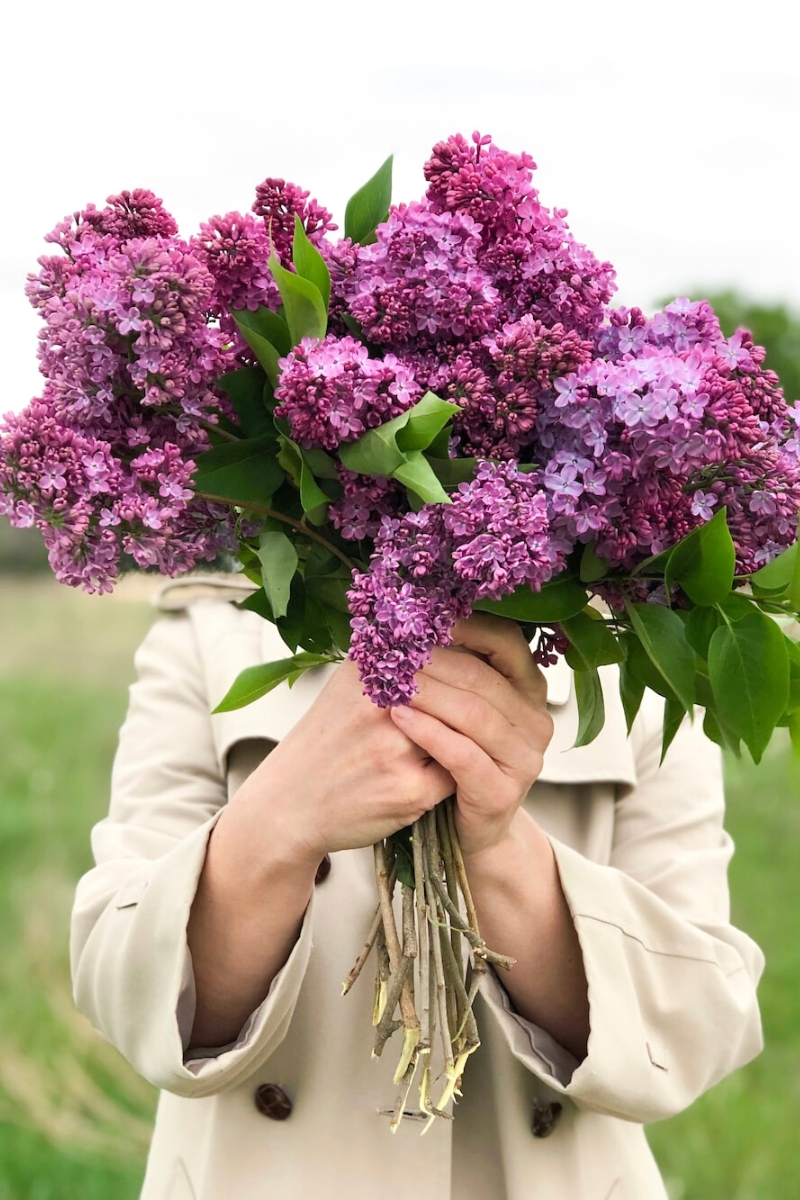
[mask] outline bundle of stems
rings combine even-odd
[[[402,1049],[393,1080],[399,1087],[390,1115],[393,1133],[403,1118],[426,1119],[426,1130],[436,1117],[451,1118],[444,1108],[458,1092],[466,1060],[480,1044],[473,1008],[481,977],[490,964],[508,969],[515,960],[491,951],[481,936],[455,825],[453,797],[449,797],[400,834],[374,845],[374,860],[379,902],[365,945],[342,987],[347,995],[375,947],[377,960],[373,1022],[375,1029],[373,1056],[380,1057],[389,1038],[402,1029]],[[407,1110],[407,1099],[419,1071],[419,1112]],[[401,889],[401,916],[398,922],[392,900],[399,881]],[[432,1062],[437,1039],[442,1048],[441,1070],[433,1071]],[[431,1098],[431,1086],[443,1077],[445,1083],[435,1104]]]

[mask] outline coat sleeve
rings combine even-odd
[[[311,906],[307,912],[299,938],[261,1006],[250,1016],[236,1043],[217,1054],[184,1061],[184,1042],[193,1022],[194,994],[191,958],[187,942],[187,923],[211,832],[226,801],[226,781],[211,735],[209,707],[191,622],[184,612],[156,622],[136,655],[137,674],[112,773],[110,814],[93,829],[92,844],[96,864],[79,883],[72,917],[71,954],[75,1000],[78,1006],[144,1077],[158,1087],[186,1096],[203,1096],[235,1085],[259,1067],[284,1038],[293,1012],[311,949]]]
[[[679,1112],[730,1072],[752,1060],[763,1047],[756,988],[765,960],[755,943],[730,924],[727,867],[734,847],[723,827],[724,803],[720,755],[703,734],[701,721],[683,726],[660,768],[661,705],[651,703],[636,733],[637,785],[618,800],[611,864],[602,866],[551,838],[561,882],[580,942],[588,985],[590,1028],[587,1057],[579,1064],[538,1029],[511,1013],[508,998],[493,974],[488,978],[484,995],[516,1058],[545,1083],[580,1106],[645,1124]]]

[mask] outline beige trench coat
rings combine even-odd
[[[330,876],[315,889],[298,941],[267,995],[230,1049],[184,1059],[195,1004],[186,926],[208,838],[222,807],[268,749],[305,712],[332,668],[320,669],[232,714],[208,715],[242,667],[287,653],[272,625],[219,599],[184,606],[193,589],[171,584],[164,603],[178,611],[156,622],[137,655],[138,673],[115,764],[110,814],[92,832],[96,865],[79,884],[73,919],[72,953],[76,1003],[143,1076],[162,1090],[142,1200],[309,1200],[321,1196],[360,1200],[665,1200],[664,1188],[641,1126],[679,1112],[711,1085],[758,1053],[762,1038],[754,989],[764,963],[757,946],[729,923],[726,869],[733,847],[722,827],[723,803],[717,754],[696,725],[682,732],[659,770],[660,707],[649,699],[628,740],[611,670],[605,728],[595,744],[573,751],[577,713],[568,670],[550,672],[549,697],[556,732],[526,806],[552,838],[563,888],[579,935],[589,987],[591,1030],[587,1057],[579,1066],[542,1031],[517,1018],[494,975],[477,1001],[482,1046],[470,1061],[454,1123],[439,1121],[422,1139],[416,1122],[405,1122],[393,1137],[380,1110],[392,1099],[393,1052],[374,1062],[370,1056],[371,980],[365,976],[345,1000],[339,988],[365,938],[375,902],[369,850],[335,853]],[[256,1088],[277,1082],[294,1102],[289,1120],[270,1120],[253,1103]],[[563,1105],[559,1121],[546,1139],[531,1133],[532,1112],[555,1101]]]

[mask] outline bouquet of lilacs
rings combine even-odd
[[[449,644],[455,622],[477,608],[518,621],[542,665],[563,653],[574,670],[580,746],[594,739],[605,719],[599,668],[615,664],[629,728],[647,686],[664,697],[664,753],[685,716],[701,705],[707,735],[738,752],[741,742],[759,759],[776,724],[800,732],[800,652],[780,626],[800,612],[800,568],[795,545],[800,497],[800,405],[788,406],[761,350],[743,330],[726,339],[709,304],[677,300],[653,316],[610,305],[615,275],[568,230],[565,209],[546,209],[533,185],[534,162],[477,134],[440,142],[425,165],[427,192],[419,203],[391,205],[391,159],[349,200],[342,238],[327,211],[297,187],[271,177],[258,187],[251,213],[214,217],[187,241],[150,191],[125,192],[60,223],[48,238],[58,250],[29,281],[29,298],[41,314],[42,396],[0,426],[0,508],[15,525],[41,528],[58,579],[97,592],[112,588],[123,557],[171,575],[228,551],[254,586],[244,606],[276,624],[290,654],[242,673],[219,709],[243,705],[314,666],[352,656],[371,699],[383,707],[407,703],[433,647]],[[422,1110],[440,1116],[479,1037],[471,1008],[483,971],[509,965],[481,937],[449,801],[374,849],[379,902],[369,938],[344,987],[349,989],[376,944],[375,1054],[398,1026],[403,1030],[393,1128],[417,1076]],[[436,1037],[441,1044],[443,1090],[432,1100]],[[400,885],[403,918],[398,929],[391,898]]]

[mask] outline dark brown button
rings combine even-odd
[[[562,1105],[556,1101],[543,1106],[535,1101],[532,1116],[531,1128],[535,1137],[542,1138],[548,1137],[553,1131],[562,1113]]]
[[[331,859],[329,854],[326,854],[318,866],[315,876],[315,885],[318,885],[325,881],[329,875],[331,870]]]
[[[285,1120],[292,1114],[293,1104],[289,1096],[281,1086],[273,1083],[267,1083],[259,1086],[256,1090],[254,1095],[255,1105],[258,1111],[263,1115],[271,1119],[280,1121]]]

